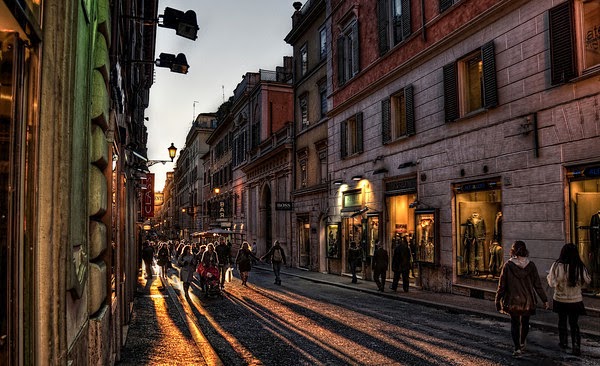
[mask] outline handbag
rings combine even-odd
[[[232,281],[233,277],[233,269],[234,268],[230,267],[226,270],[225,277],[225,281],[229,283],[230,282]]]

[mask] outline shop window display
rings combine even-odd
[[[417,210],[415,214],[416,230],[415,234],[416,238],[410,238],[409,244],[411,247],[411,251],[415,260],[422,263],[438,264],[437,241],[436,223],[437,225],[436,211],[432,209],[430,210]]]
[[[340,256],[341,250],[339,236],[339,230],[340,224],[336,223],[334,224],[329,224],[327,227],[327,256],[330,258],[339,258]]]
[[[579,169],[570,169],[568,176],[569,178],[571,241],[577,245],[580,256],[583,262],[590,272],[592,278],[592,282],[588,289],[584,289],[584,291],[600,293],[600,166],[596,167],[586,167]]]
[[[455,186],[457,238],[456,263],[457,275],[462,276],[467,276],[485,279],[495,278],[499,275],[503,260],[501,192],[498,181],[486,181],[459,185]]]

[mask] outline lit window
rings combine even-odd
[[[300,56],[301,62],[301,75],[305,75],[307,73],[308,69],[308,57],[307,46],[306,44],[301,48],[300,52],[301,58]]]
[[[306,94],[299,98],[300,111],[301,117],[301,129],[303,129],[307,128],[309,124],[308,113],[308,99]]]
[[[382,141],[384,144],[404,136],[412,135],[415,133],[414,118],[413,86],[408,86],[390,97],[381,101],[382,109]]]
[[[550,59],[551,63],[551,81],[553,85],[564,83],[576,77],[598,70],[600,66],[600,31],[598,27],[598,21],[600,17],[600,1],[578,0],[573,2],[564,2],[549,10]]]
[[[498,105],[498,98],[496,82],[495,59],[494,45],[493,42],[489,42],[476,51],[455,62],[444,66],[443,70],[445,120],[449,122],[468,115],[479,110],[492,108]]]
[[[378,0],[377,3],[379,46],[380,55],[386,53],[389,49],[407,38],[411,34],[410,13],[410,0]]]
[[[324,59],[325,58],[327,53],[326,34],[326,28],[324,27],[320,29],[319,34],[320,55],[320,59]]]
[[[342,85],[357,74],[360,70],[359,65],[359,37],[358,22],[355,18],[352,22],[345,27],[337,41],[337,63],[338,81],[340,85]]]
[[[341,140],[341,157],[343,158],[363,152],[363,117],[362,113],[358,113],[340,124],[341,128],[340,134]]]

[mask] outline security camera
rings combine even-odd
[[[417,207],[419,203],[418,201],[413,201],[415,202],[411,202],[409,205],[409,208],[413,208]]]

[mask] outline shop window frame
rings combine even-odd
[[[589,43],[596,44],[600,43],[600,35],[591,28],[586,33],[585,26],[586,15],[584,8],[586,1],[576,0],[562,3],[548,10],[549,27],[550,59],[551,85],[559,85],[587,75],[597,75],[600,71],[600,59],[596,64],[586,65],[585,43]]]
[[[413,256],[420,265],[429,266],[440,266],[440,250],[439,227],[439,209],[435,208],[428,208],[426,209],[416,209],[414,213],[415,215],[415,233],[414,237],[415,243],[415,247],[421,249],[421,241],[424,240],[423,235],[423,230],[427,230],[427,239],[431,238],[431,242],[423,242],[426,248],[428,243],[434,247],[431,250],[431,255],[427,255],[427,250],[423,256],[420,251],[417,253],[413,253]],[[426,228],[419,230],[419,223],[429,223]]]

